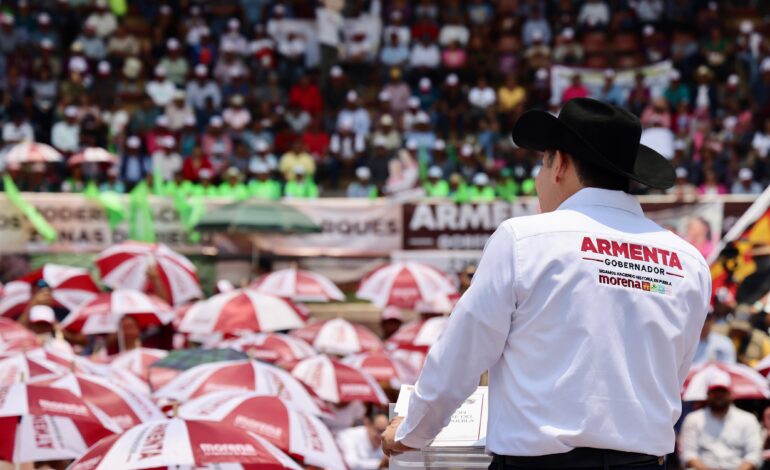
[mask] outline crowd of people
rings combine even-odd
[[[770,177],[766,164],[770,138],[770,70],[762,1],[723,2],[694,0],[570,1],[380,1],[277,2],[264,0],[213,2],[34,1],[18,0],[3,5],[0,26],[0,116],[3,149],[26,140],[49,143],[65,157],[62,162],[33,161],[2,166],[22,190],[78,192],[93,182],[103,191],[127,192],[143,180],[157,193],[244,198],[310,198],[320,196],[376,197],[421,187],[428,196],[453,198],[458,202],[513,198],[534,193],[537,156],[512,146],[507,134],[520,114],[531,107],[557,111],[566,100],[587,95],[626,107],[640,117],[645,128],[662,127],[673,132],[679,195],[758,193]],[[603,87],[584,86],[579,71],[561,93],[552,92],[551,66],[558,64],[605,70]],[[655,91],[640,71],[633,85],[615,84],[615,72],[665,60],[672,63],[665,88]],[[67,163],[74,153],[92,146],[105,147],[119,156],[117,165]]]

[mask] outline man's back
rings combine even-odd
[[[513,246],[513,288],[516,305],[512,309],[512,321],[502,358],[490,370],[490,428],[488,446],[491,451],[511,455],[539,455],[564,452],[579,446],[663,455],[673,450],[673,426],[680,413],[679,391],[694,353],[710,296],[710,274],[704,259],[692,246],[644,217],[634,197],[615,191],[583,189],[552,213],[508,220],[500,227],[509,233]],[[502,394],[519,397],[509,410],[496,409]]]

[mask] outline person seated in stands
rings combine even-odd
[[[494,188],[490,184],[489,176],[485,173],[477,173],[473,178],[472,183],[474,184],[468,189],[470,202],[490,202],[495,200],[495,192]]]
[[[350,183],[347,189],[347,198],[370,198],[372,199],[377,197],[377,186],[371,182],[371,172],[369,168],[365,166],[360,166],[355,171],[356,180]]]
[[[307,173],[304,166],[300,165],[296,165],[294,168],[293,178],[287,182],[284,188],[284,197],[288,198],[303,199],[317,198],[319,195],[318,187],[313,180],[313,176]]]
[[[443,170],[438,166],[434,165],[429,168],[427,172],[427,179],[422,183],[427,197],[448,197],[450,192],[449,183],[443,179]]]

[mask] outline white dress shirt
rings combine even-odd
[[[681,412],[680,390],[694,354],[710,300],[711,276],[705,260],[693,246],[644,217],[639,201],[624,192],[587,188],[570,197],[555,212],[511,219],[501,224],[489,240],[470,287],[453,310],[444,333],[429,352],[405,417],[395,437],[409,447],[424,448],[447,423],[453,411],[477,388],[480,374],[489,369],[489,416],[486,450],[500,455],[533,456],[567,452],[578,446],[665,455],[674,449],[674,425]]]
[[[683,464],[697,458],[708,468],[714,470],[733,470],[739,467],[741,463],[748,462],[759,468],[762,461],[761,453],[762,449],[760,426],[755,416],[732,405],[723,419],[716,418],[709,409],[704,408],[688,414],[683,423],[680,436],[681,458]]]
[[[337,441],[347,464],[351,470],[376,470],[380,468],[380,464],[384,455],[380,446],[372,446],[365,425],[347,429],[338,434]]]

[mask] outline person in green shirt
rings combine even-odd
[[[199,172],[199,183],[193,187],[191,194],[192,196],[203,197],[215,197],[219,196],[219,190],[217,186],[212,183],[213,174],[211,170],[203,168]]]
[[[513,202],[518,194],[519,186],[512,176],[512,171],[508,168],[504,168],[499,171],[496,180],[495,191],[499,199],[509,202]]]
[[[521,184],[521,195],[526,196],[535,196],[536,192],[535,179],[541,168],[539,165],[533,168],[531,173],[531,177],[524,180]]]
[[[449,179],[449,195],[455,203],[464,203],[469,202],[469,197],[468,188],[460,173],[453,173]]]
[[[167,182],[163,185],[161,194],[169,197],[173,197],[178,193],[184,196],[186,196],[192,193],[194,185],[191,181],[184,179],[181,171],[179,171],[174,173],[173,179]]]
[[[450,192],[449,183],[443,179],[443,172],[440,167],[434,165],[429,168],[427,172],[427,179],[424,181],[423,186],[427,197],[448,197]]]
[[[243,200],[249,198],[249,193],[247,187],[242,181],[242,174],[236,167],[230,167],[225,171],[224,178],[225,181],[220,184],[218,189],[219,191],[219,196],[230,198],[237,200]]]
[[[249,166],[249,170],[253,175],[247,186],[248,191],[251,197],[267,200],[277,200],[281,198],[281,187],[279,182],[270,178],[270,171],[267,165],[260,161],[252,161]]]
[[[289,198],[303,199],[316,198],[318,197],[318,189],[312,178],[312,175],[307,175],[304,166],[300,165],[296,165],[294,169],[294,178],[286,183],[284,190],[284,197]]]
[[[481,172],[474,175],[472,182],[473,184],[468,190],[470,202],[490,202],[495,200],[495,192],[494,188],[490,186],[490,181],[488,176],[485,173]]]

